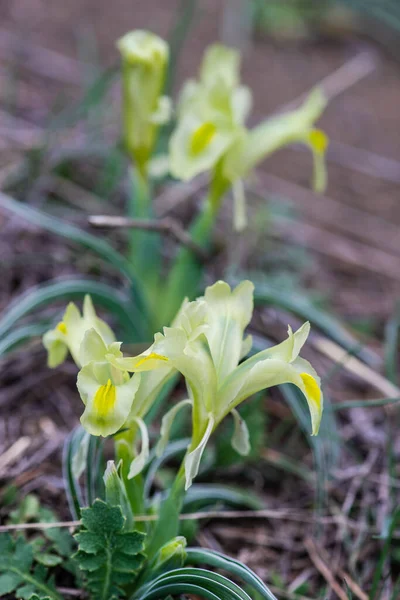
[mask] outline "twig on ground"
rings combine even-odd
[[[357,83],[373,72],[376,68],[378,63],[377,54],[369,50],[365,50],[353,57],[338,68],[315,84],[315,88],[320,86],[329,100],[337,96]],[[297,98],[281,107],[278,112],[291,110],[296,107],[308,96],[309,92],[302,94]]]
[[[348,355],[347,351],[334,342],[326,338],[320,336],[316,336],[311,339],[311,344],[323,354],[336,362],[342,363],[344,368],[380,391],[385,395],[389,397],[398,397],[400,394],[400,389],[379,373],[373,370],[354,356]]]
[[[47,442],[41,446],[38,450],[29,456],[29,458],[19,463],[18,466],[8,472],[8,476],[12,478],[17,476],[29,468],[37,464],[42,464],[44,460],[45,460],[61,447],[64,441],[65,434],[63,434],[60,432],[56,439],[52,439]]]
[[[274,586],[269,585],[269,589],[274,593],[279,595],[280,597],[285,598],[288,600],[314,600],[308,596],[305,596],[301,594],[291,592],[282,588]]]
[[[161,217],[176,208],[181,203],[187,200],[191,196],[197,193],[207,185],[209,178],[208,172],[200,175],[191,180],[176,184],[175,183],[165,188],[154,200],[154,209],[157,216]]]
[[[318,253],[348,265],[354,266],[362,271],[370,271],[390,279],[396,282],[400,282],[400,271],[398,267],[399,258],[395,255],[366,243],[349,239],[343,235],[331,232],[306,222],[301,222],[301,228],[293,226],[293,219],[283,216],[275,218],[276,227],[270,231],[270,236],[285,240],[289,239],[296,244],[309,248]]]
[[[83,206],[86,212],[94,212],[98,210],[102,203],[103,198],[101,198],[93,192],[86,189],[72,181],[62,176],[51,174],[45,180],[43,186],[46,190],[54,192],[62,196],[65,201],[75,207],[82,209]],[[112,203],[108,203],[107,209],[116,212],[117,208],[112,205]]]
[[[328,584],[339,598],[341,600],[348,600],[347,594],[340,586],[336,580],[332,572],[322,559],[321,559],[319,551],[314,541],[310,538],[306,538],[304,541],[305,548],[306,548],[310,558],[316,568],[324,578]]]
[[[293,511],[266,509],[259,510],[227,511],[216,510],[203,512],[187,513],[180,515],[181,520],[231,519],[245,519],[249,518],[262,519],[276,519],[304,523],[319,523],[325,525],[336,525],[341,524],[345,520],[348,528],[357,531],[361,529],[365,530],[364,526],[353,520],[345,519],[342,515],[309,517],[302,513],[296,513]],[[80,525],[81,521],[64,521],[66,522],[42,523],[32,523],[0,526],[0,531],[32,529],[43,529],[65,527],[76,527]],[[134,519],[138,522],[158,521],[158,515],[137,515]],[[379,533],[378,529],[370,527],[367,531],[375,535]],[[398,539],[399,536],[395,535],[392,537]]]
[[[175,238],[178,242],[192,250],[200,260],[205,261],[209,258],[209,254],[191,238],[191,237],[176,220],[169,217],[165,217],[158,220],[134,219],[117,216],[99,215],[89,216],[88,222],[96,227],[111,228],[131,228],[164,233],[168,234]]]
[[[359,600],[369,600],[367,595],[360,587],[351,577],[347,572],[340,567],[338,567],[335,572],[338,575],[345,580],[349,588],[353,593]],[[324,561],[326,563],[330,564],[329,556],[327,554],[324,548],[315,545],[319,554]]]
[[[31,443],[31,438],[27,436],[23,436],[17,440],[10,446],[6,452],[4,452],[0,458],[0,475],[4,471],[6,467],[13,463],[27,450]]]
[[[65,83],[81,85],[82,81],[82,66],[85,64],[52,50],[47,49],[27,41],[26,36],[17,35],[8,30],[0,29],[0,46],[2,57],[15,62],[36,74],[47,79],[53,79]]]
[[[68,596],[80,598],[84,598],[88,596],[85,592],[71,588],[63,587],[57,587],[57,591],[64,595],[64,594]]]
[[[397,184],[400,184],[400,162],[391,158],[386,157],[371,151],[351,146],[342,142],[331,140],[329,145],[328,156],[328,160],[335,163],[352,170]]]
[[[400,236],[399,227],[394,223],[374,215],[363,209],[326,196],[322,196],[293,182],[286,180],[264,171],[259,171],[255,181],[248,186],[250,192],[263,199],[269,194],[273,193],[285,196],[296,202],[296,211],[305,216],[308,223],[313,223],[329,230],[339,232],[395,255],[400,256]],[[400,175],[400,162],[397,167]]]

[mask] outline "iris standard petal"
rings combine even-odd
[[[208,341],[213,361],[220,385],[238,364],[241,356],[243,337],[244,331],[251,318],[253,310],[253,297],[254,285],[249,281],[243,281],[232,291],[227,282],[219,281],[207,288],[204,296],[208,310],[207,318],[209,327],[205,334]]]

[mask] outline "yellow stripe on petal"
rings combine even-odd
[[[325,162],[325,154],[328,146],[329,140],[325,133],[318,129],[314,129],[309,132],[307,140],[313,153],[314,161],[314,168],[313,185],[315,192],[322,193],[326,190],[327,184],[327,174]]]
[[[113,410],[116,400],[116,389],[109,378],[107,383],[108,384],[100,386],[95,395],[94,400],[94,408],[100,418],[104,418]]]
[[[211,142],[214,137],[216,132],[216,128],[214,124],[210,122],[205,122],[197,128],[194,132],[191,137],[190,144],[190,153],[195,156],[199,154],[204,151]]]
[[[313,430],[312,434],[317,436],[322,410],[322,394],[319,386],[315,378],[307,373],[301,373],[300,376],[302,380],[305,387],[305,392],[308,400],[313,404],[318,416],[318,426],[314,426],[314,419],[313,422]],[[311,411],[312,416],[314,411]]]
[[[62,321],[57,324],[56,329],[62,333],[65,334],[67,333],[67,328],[64,322]]]
[[[135,368],[138,367],[147,362],[150,360],[159,360],[168,361],[168,358],[162,355],[160,355],[156,353],[150,353],[149,355],[143,358],[136,363]]]
[[[321,130],[317,129],[313,129],[309,134],[308,138],[309,142],[312,147],[317,153],[324,154],[326,151],[329,143],[328,136]]]

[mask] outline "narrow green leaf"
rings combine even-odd
[[[42,336],[48,327],[44,325],[33,324],[31,325],[27,325],[11,331],[6,337],[0,340],[0,356],[8,352],[18,346],[22,343],[28,340],[33,338]]]
[[[94,302],[110,310],[119,319],[121,327],[126,330],[132,339],[143,339],[140,314],[136,311],[136,307],[131,305],[128,298],[107,284],[100,283],[87,279],[63,278],[46,284],[42,284],[33,287],[16,298],[0,316],[0,337],[4,335],[14,327],[16,322],[38,308],[59,300],[71,300],[82,297],[86,294],[90,294]]]
[[[224,576],[216,573],[196,568],[181,568],[165,573],[157,578],[145,588],[144,593],[139,596],[142,600],[153,597],[153,591],[158,590],[160,594],[162,589],[164,594],[165,587],[188,586],[194,585],[203,590],[202,598],[206,592],[214,594],[222,600],[250,600],[248,594],[237,585]]]
[[[93,109],[97,108],[104,100],[106,95],[119,74],[119,70],[118,66],[114,65],[99,74],[94,80],[88,88],[84,96],[75,106],[69,107],[54,117],[50,122],[49,133],[57,129],[71,127],[76,124],[79,120],[86,118],[89,112]]]
[[[62,466],[63,476],[69,508],[73,519],[76,520],[80,518],[80,508],[83,504],[82,490],[74,472],[74,458],[78,450],[84,434],[85,433],[82,427],[78,427],[69,434],[64,443],[62,461]]]
[[[219,504],[226,506],[237,506],[257,510],[264,507],[262,501],[255,496],[242,490],[235,489],[234,487],[214,484],[193,484],[186,493],[184,504],[184,512],[195,512],[204,508]]]
[[[245,600],[251,600],[248,594],[235,583],[231,581],[226,577],[218,573],[199,568],[192,568],[184,567],[166,573],[160,576],[157,581],[165,583],[171,583],[180,581],[185,582],[201,584],[204,588],[214,592],[228,599]]]
[[[1,192],[0,193],[0,207],[35,225],[79,244],[95,252],[107,262],[111,264],[122,274],[131,280],[132,276],[132,271],[131,266],[127,260],[109,244],[100,237],[91,234],[73,225],[19,201]]]
[[[85,488],[87,505],[92,505],[97,496],[98,498],[101,490],[103,490],[103,483],[101,474],[103,473],[104,469],[102,465],[102,456],[103,440],[98,436],[90,436],[87,455],[86,457],[85,482]]]
[[[216,551],[193,548],[187,548],[187,559],[186,564],[202,564],[224,570],[235,576],[240,578],[262,596],[266,600],[278,600],[275,596],[254,572],[241,562],[226,556]]]
[[[169,595],[174,597],[182,595],[188,595],[192,594],[208,600],[223,600],[222,597],[201,586],[188,583],[173,583],[159,586],[154,588],[149,592],[140,597],[139,600],[157,600],[168,597]]]

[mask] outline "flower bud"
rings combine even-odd
[[[134,519],[131,507],[129,503],[125,486],[123,481],[118,471],[119,467],[116,467],[114,461],[111,460],[107,462],[107,467],[104,474],[103,479],[105,485],[106,495],[106,502],[112,506],[120,506],[123,514],[126,519],[125,525],[125,529],[129,531],[133,529],[133,525]]]
[[[162,95],[169,55],[168,45],[164,40],[148,31],[136,30],[126,34],[118,41],[117,45],[122,57],[123,115],[123,135],[125,146],[131,157],[135,160],[140,171],[145,174],[149,160],[155,144],[159,125],[167,121],[170,114],[169,99]]]

